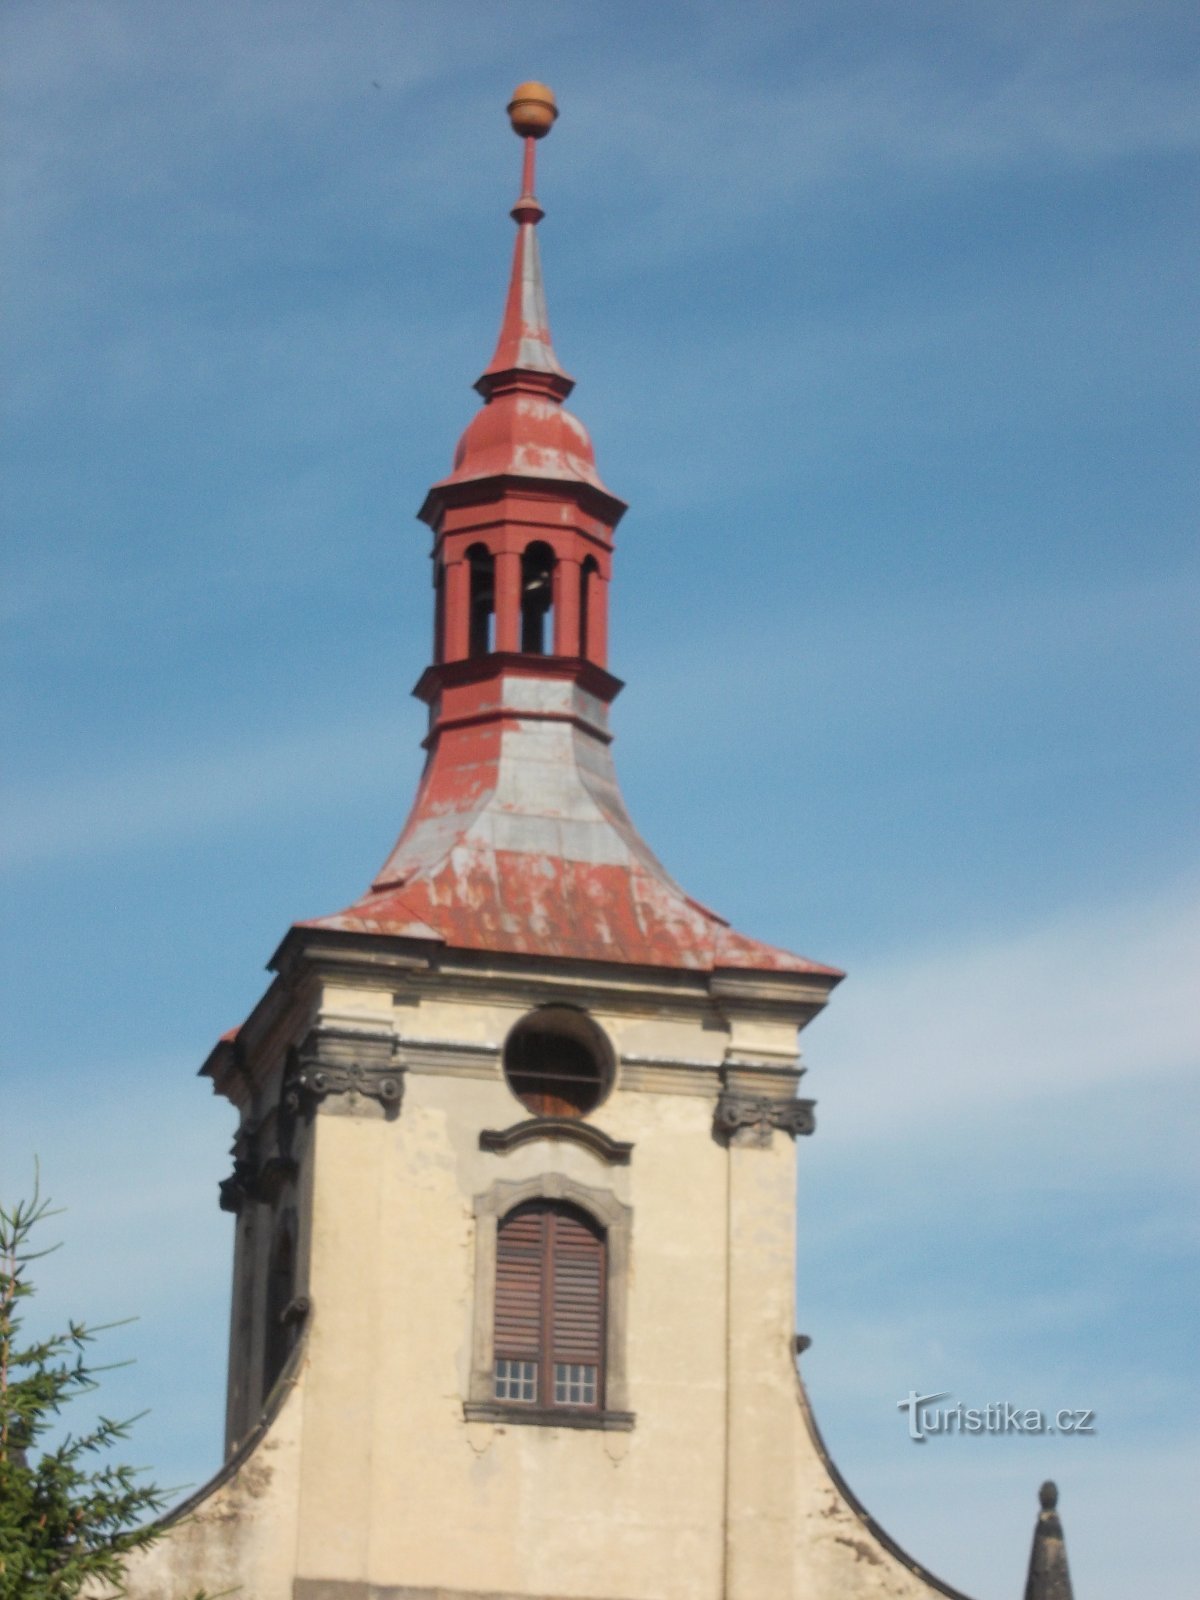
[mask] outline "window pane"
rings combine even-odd
[[[554,1398],[556,1404],[569,1405],[595,1405],[597,1398],[597,1367],[593,1365],[566,1363],[556,1363],[554,1370]]]
[[[494,1389],[495,1399],[533,1403],[536,1399],[537,1383],[537,1362],[497,1359],[495,1363]]]

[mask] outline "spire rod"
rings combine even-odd
[[[574,386],[554,352],[548,322],[535,227],[545,214],[536,196],[536,142],[548,134],[558,114],[553,91],[537,81],[519,84],[507,108],[513,130],[523,141],[521,193],[510,214],[519,226],[507,299],[498,342],[490,363],[474,387],[489,401],[495,393],[516,388],[536,392],[562,401]]]
[[[523,139],[523,160],[521,193],[511,213],[512,217],[520,224],[526,222],[536,225],[545,214],[536,197],[536,144],[534,135],[525,135]]]
[[[513,130],[523,141],[522,193],[516,207],[521,208],[524,201],[529,201],[537,211],[537,216],[528,219],[536,223],[544,214],[536,202],[535,191],[536,142],[549,132],[558,115],[554,93],[547,85],[531,80],[518,85],[507,108]],[[518,215],[515,207],[513,214],[518,222],[526,220]]]

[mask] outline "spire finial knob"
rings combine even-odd
[[[1042,1510],[1048,1512],[1054,1511],[1057,1507],[1058,1495],[1057,1485],[1052,1480],[1047,1480],[1039,1487],[1039,1499]]]
[[[544,137],[550,130],[558,115],[554,93],[547,85],[531,80],[518,85],[507,108],[514,132],[520,137],[538,139]]]

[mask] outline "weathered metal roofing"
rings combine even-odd
[[[399,840],[368,892],[342,912],[301,926],[432,939],[457,948],[704,970],[723,968],[834,975],[836,970],[737,933],[724,919],[692,899],[669,875],[635,829],[619,790],[607,730],[608,696],[587,690],[567,664],[545,659],[484,657],[459,673],[476,681],[455,684],[435,698],[433,743],[416,801]]]
[[[508,476],[584,484],[609,494],[597,473],[592,442],[584,425],[554,398],[510,390],[493,398],[472,420],[458,442],[451,474],[434,485],[431,493],[471,481]]]
[[[537,374],[563,399],[575,385],[559,361],[552,343],[535,225],[543,214],[533,195],[523,196],[513,213],[518,223],[509,288],[496,348],[476,387],[486,398],[514,373]]]

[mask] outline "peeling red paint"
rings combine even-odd
[[[491,658],[475,663],[476,680],[445,685],[433,696],[429,760],[406,828],[370,890],[343,912],[302,925],[343,931],[436,939],[450,947],[701,970],[721,967],[830,974],[836,970],[741,935],[678,887],[638,834],[619,794],[607,733],[609,696],[587,695],[580,689],[578,664]],[[445,717],[447,699],[460,719],[470,708],[474,721]]]
[[[591,439],[582,424],[558,403],[513,392],[498,395],[476,415],[461,437],[455,453],[452,473],[433,487],[440,491],[466,482],[505,475],[577,481],[608,493],[597,472]]]
[[[635,867],[601,866],[513,852],[456,850],[437,873],[407,881],[400,889],[370,893],[340,914],[301,925],[361,933],[428,937],[428,930],[449,947],[706,971],[723,968],[832,975],[837,970],[739,935],[715,918],[704,918],[660,880]]]

